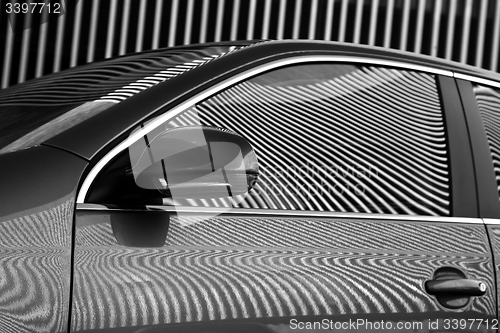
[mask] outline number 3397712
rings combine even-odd
[[[10,14],[11,13],[17,14],[22,13],[30,13],[34,14],[36,13],[40,14],[45,11],[49,14],[61,14],[61,4],[57,2],[53,3],[45,3],[43,2],[39,3],[34,2],[30,3],[6,3],[6,13]]]

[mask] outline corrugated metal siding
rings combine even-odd
[[[274,39],[293,38],[343,41],[387,47],[421,53],[454,60],[496,71],[500,71],[500,1],[494,0],[149,0],[81,0],[75,8],[69,8],[67,14],[40,26],[32,21],[33,28],[13,33],[9,25],[8,17],[4,10],[0,11],[0,41],[1,87],[5,87],[39,76],[84,63],[128,53],[168,46],[203,42],[268,38]],[[15,24],[19,26],[27,26],[30,22],[18,14]],[[1,0],[3,10],[5,0]]]

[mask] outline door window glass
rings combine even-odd
[[[266,209],[430,215],[447,216],[450,212],[449,172],[444,121],[435,77],[431,74],[387,68],[334,64],[308,64],[281,68],[244,81],[209,98],[178,114],[129,148],[131,167],[147,161],[134,173],[136,181],[142,169],[159,173],[154,176],[157,190],[172,197],[176,190],[184,195],[165,199],[162,204],[185,205],[203,207],[229,207]],[[153,152],[165,150],[154,147],[154,142],[173,135],[178,128],[186,128],[183,135],[188,138],[205,134],[206,140],[194,140],[192,152],[199,151],[198,160],[206,156],[203,166],[203,175],[213,172],[210,183],[200,179],[189,184],[173,183],[169,191],[169,178],[184,179],[189,177],[176,177],[186,167],[164,168],[161,163],[172,165],[173,146],[168,148],[168,162],[155,157]],[[240,142],[234,135],[243,137],[251,146],[239,145],[231,156],[238,156],[241,161],[235,161],[233,167],[222,167],[220,174],[214,168],[214,152],[210,150],[215,137],[207,138],[208,128],[212,131],[227,131],[228,140],[234,143]],[[242,176],[241,170],[247,173],[249,191],[236,199],[230,196],[232,183],[224,175],[229,172]],[[195,190],[197,185],[221,189],[230,195],[203,197],[206,189]],[[190,165],[194,160],[183,154],[181,165]]]
[[[449,215],[450,204],[449,187],[449,175],[444,121],[434,75],[388,68],[341,65],[314,64],[284,68],[256,77],[222,92],[202,102],[170,121],[169,126],[211,125],[235,131],[250,141],[257,154],[260,172],[258,180],[246,199],[238,206],[249,208],[436,215]]]

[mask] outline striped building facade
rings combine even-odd
[[[124,54],[170,46],[200,43],[214,41],[268,39],[311,39],[341,41],[385,47],[436,56],[500,72],[500,1],[496,0],[80,0],[76,6],[65,6],[66,14],[42,24],[46,17],[33,17],[18,15],[14,19],[10,18],[4,9],[10,0],[2,0],[2,10],[0,14],[0,87],[5,87],[67,68]]]

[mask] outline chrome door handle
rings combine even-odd
[[[441,294],[451,294],[469,296],[481,296],[485,294],[487,289],[486,284],[480,281],[468,279],[451,279],[449,280],[430,280],[425,283],[425,288],[427,292],[432,295]]]

